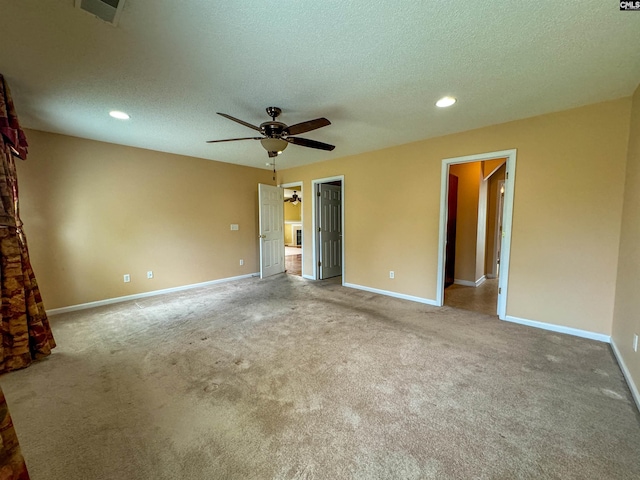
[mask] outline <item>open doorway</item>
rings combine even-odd
[[[303,189],[302,182],[295,182],[282,185],[284,194],[284,225],[283,229],[284,233],[285,253],[285,273],[302,277],[303,241],[303,222],[302,215]]]
[[[314,213],[313,220],[314,275],[314,279],[322,279],[335,278],[341,280],[344,284],[344,239],[343,235],[344,227],[344,176],[313,180],[313,209]]]
[[[494,315],[505,318],[507,293],[515,164],[516,150],[510,150],[443,160],[441,203],[438,288],[438,303]]]

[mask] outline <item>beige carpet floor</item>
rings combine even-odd
[[[50,358],[0,378],[33,480],[178,479],[640,479],[640,417],[608,344],[502,322],[493,316],[447,307],[437,308],[345,288],[335,281],[313,282],[291,275],[280,275],[265,280],[251,279],[56,316],[50,320],[59,346]]]

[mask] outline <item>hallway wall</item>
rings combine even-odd
[[[640,272],[640,85],[635,91],[630,125],[624,194],[623,222],[621,230],[620,247],[617,276],[612,338],[621,355],[622,359],[635,386],[636,401],[640,409],[640,345],[637,352],[632,349],[634,335],[640,335]]]
[[[456,234],[455,280],[474,283],[483,275],[477,276],[477,244],[480,184],[482,180],[482,162],[472,162],[468,163],[451,165],[449,172],[458,177],[458,192]]]

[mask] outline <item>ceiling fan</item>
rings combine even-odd
[[[294,192],[291,198],[287,198],[283,201],[287,202],[291,202],[294,205],[296,205],[303,200],[302,199],[302,198],[297,195],[297,191],[295,189]]]
[[[281,109],[277,107],[267,107],[266,112],[273,119],[256,126],[236,118],[224,113],[217,112],[219,115],[259,132],[263,136],[259,137],[247,137],[219,140],[211,140],[206,143],[213,143],[243,140],[260,140],[263,147],[267,151],[270,158],[276,157],[287,147],[289,143],[301,146],[306,147],[329,151],[333,150],[336,146],[321,142],[304,138],[297,137],[293,136],[304,133],[332,124],[329,120],[323,117],[289,126],[275,119],[281,114]]]

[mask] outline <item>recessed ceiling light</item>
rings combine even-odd
[[[109,114],[111,117],[122,120],[126,120],[130,119],[130,117],[127,113],[120,111],[110,111]]]
[[[447,96],[446,96],[436,101],[436,106],[441,107],[441,108],[448,107],[456,103],[457,99],[453,97]]]

